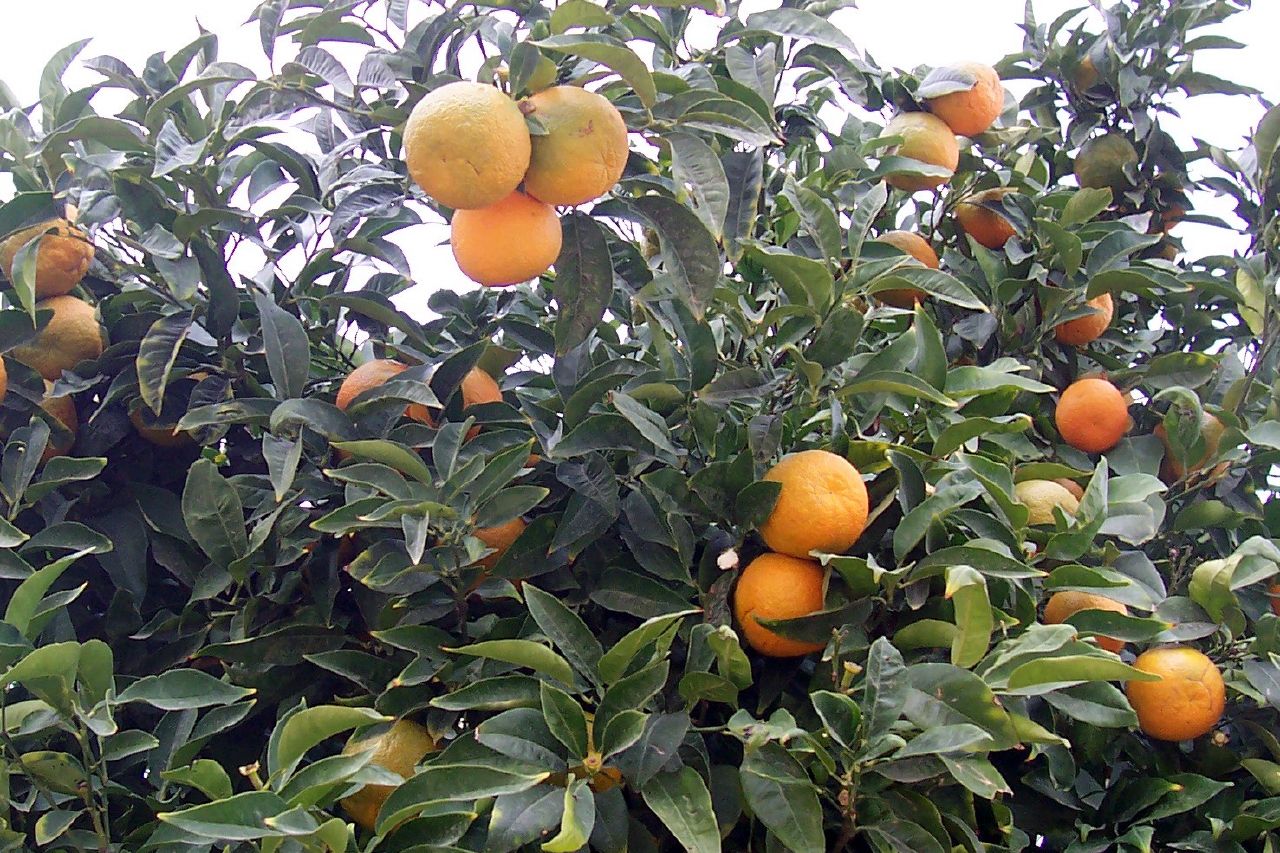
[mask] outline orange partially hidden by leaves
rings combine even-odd
[[[884,233],[877,239],[906,253],[928,268],[939,269],[939,259],[935,251],[923,237],[913,232],[896,230]],[[902,288],[876,292],[873,296],[882,302],[899,308],[910,309],[927,296],[923,291],[913,288]]]
[[[69,295],[61,295],[37,302],[36,311],[49,310],[54,312],[48,323],[38,334],[34,340],[13,349],[10,354],[17,360],[37,371],[45,380],[58,380],[63,371],[73,369],[79,362],[98,358],[104,350],[102,331],[94,307],[85,301]]]
[[[971,137],[985,132],[1002,112],[1004,103],[1004,91],[996,70],[982,63],[967,62],[943,70],[943,73],[955,72],[974,79],[974,85],[969,90],[953,92],[928,99],[926,103],[930,111],[944,121],[955,134]]]
[[[413,775],[417,764],[425,756],[436,749],[436,744],[426,729],[413,721],[399,720],[387,727],[382,727],[349,742],[343,749],[343,755],[353,755],[372,749],[370,764],[387,769],[407,779]],[[342,808],[355,823],[367,830],[373,831],[379,811],[396,786],[369,784],[341,801]]]
[[[561,223],[553,207],[517,191],[493,205],[482,209],[456,211],[451,222],[450,241],[454,257],[461,271],[475,282],[488,287],[512,285],[538,277],[549,269],[559,255],[562,241]]]
[[[782,484],[780,494],[769,516],[758,530],[770,550],[805,559],[813,551],[841,554],[855,543],[865,528],[868,516],[868,494],[859,471],[843,457],[825,450],[809,450],[786,455],[764,475],[764,480]]]
[[[546,133],[533,136],[530,163],[524,182],[524,191],[543,202],[553,205],[577,205],[591,201],[609,192],[622,176],[629,154],[627,129],[620,112],[606,97],[575,86],[555,86],[532,95],[521,104],[521,110],[539,122]]]
[[[408,365],[392,359],[375,359],[364,363],[355,368],[341,383],[336,396],[335,405],[344,412],[358,396],[368,390],[380,386],[408,368]],[[411,404],[406,407],[405,414],[413,420],[432,425],[433,421],[426,407],[419,404]]]
[[[1109,293],[1103,293],[1085,303],[1094,310],[1092,314],[1065,322],[1056,326],[1054,331],[1056,340],[1064,344],[1078,347],[1090,343],[1100,337],[1111,324],[1114,310],[1113,299]]]
[[[488,547],[495,550],[475,563],[488,571],[492,571],[507,550],[526,529],[526,522],[519,516],[505,523],[485,528],[477,528],[472,534]]]
[[[7,369],[2,358],[0,358],[0,400],[2,402],[7,393]]]
[[[464,377],[460,385],[460,390],[464,415],[466,410],[472,406],[498,402],[502,402],[502,392],[497,382],[489,373],[478,367],[473,367]],[[480,428],[477,424],[468,431],[467,440],[471,439],[480,433]]]
[[[1133,666],[1141,671],[1161,676],[1161,681],[1128,681],[1126,687],[1128,699],[1137,715],[1141,730],[1149,736],[1160,740],[1179,741],[1195,738],[1211,731],[1220,720],[1225,707],[1225,687],[1220,671],[1210,659],[1198,650],[1187,647],[1165,647],[1148,650],[1135,660]]]
[[[908,158],[948,170],[948,174],[940,176],[915,175],[902,173],[888,175],[885,180],[891,186],[909,192],[932,189],[948,182],[959,164],[959,148],[954,133],[944,121],[928,113],[914,112],[897,115],[886,127],[883,136],[902,137],[902,142],[888,151],[888,154]]]
[[[758,619],[793,619],[819,611],[823,608],[825,572],[817,562],[776,553],[765,553],[751,562],[741,574],[734,591],[733,603],[734,615],[748,644],[759,653],[771,657],[797,657],[822,650],[826,644],[799,641],[783,637],[759,624]]]
[[[1100,595],[1078,591],[1060,591],[1051,596],[1045,608],[1044,624],[1063,624],[1074,614],[1083,610],[1101,610],[1128,615],[1129,611],[1124,604]],[[1099,636],[1095,638],[1099,647],[1118,654],[1124,647],[1124,641],[1110,637]]]
[[[1125,170],[1126,166],[1137,166],[1140,157],[1130,141],[1123,134],[1112,132],[1086,141],[1077,154],[1074,165],[1074,173],[1081,188],[1110,188],[1116,194],[1121,193],[1132,184]]]
[[[999,206],[1004,196],[1017,191],[1013,187],[998,187],[981,192],[958,204],[956,208],[956,216],[962,230],[986,248],[995,250],[1003,248],[1007,241],[1017,233],[1010,219],[984,205],[988,204]]]
[[[147,423],[154,418],[149,409],[144,412],[144,406],[140,406],[129,413],[129,418],[135,429],[144,440],[153,445],[164,448],[178,448],[187,447],[193,444],[194,440],[188,431],[180,431],[172,424]]]
[[[1073,86],[1078,90],[1083,92],[1092,89],[1101,82],[1101,76],[1098,68],[1091,56],[1085,55],[1078,65],[1072,79]]]
[[[1268,591],[1270,595],[1270,604],[1271,608],[1276,615],[1280,616],[1280,583],[1274,583],[1269,587]]]
[[[85,233],[64,220],[54,219],[17,232],[0,242],[0,266],[11,282],[15,279],[13,267],[18,251],[29,241],[41,238],[37,253],[34,288],[36,299],[44,299],[69,293],[86,275],[94,256],[94,249]]]
[[[1208,412],[1202,412],[1200,427],[1200,434],[1204,444],[1204,450],[1201,456],[1191,467],[1192,472],[1204,468],[1209,461],[1217,456],[1226,427],[1220,419]],[[1153,431],[1164,447],[1165,455],[1161,467],[1161,476],[1170,481],[1181,479],[1186,476],[1188,470],[1186,466],[1175,459],[1164,424],[1160,422]]]
[[[1100,453],[1112,449],[1128,431],[1132,425],[1125,398],[1110,381],[1098,377],[1087,377],[1072,383],[1062,394],[1055,411],[1055,422],[1064,442],[1079,450],[1091,453]]]

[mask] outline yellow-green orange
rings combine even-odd
[[[1179,741],[1195,738],[1207,733],[1217,725],[1225,708],[1225,685],[1218,667],[1203,653],[1188,647],[1165,647],[1148,650],[1134,661],[1133,666],[1141,671],[1161,676],[1160,681],[1130,681],[1125,685],[1128,699],[1137,715],[1141,730],[1149,736],[1160,740]]]
[[[959,163],[959,149],[954,132],[943,120],[929,113],[915,112],[897,115],[886,127],[883,135],[903,138],[901,142],[886,153],[915,160],[947,170],[947,174],[938,176],[917,175],[902,173],[886,176],[886,182],[893,187],[911,192],[932,189],[948,182]]]
[[[1217,456],[1226,427],[1220,419],[1208,412],[1202,412],[1200,426],[1200,436],[1204,443],[1204,449],[1199,459],[1191,465],[1191,470],[1201,470],[1209,461]],[[1187,473],[1187,466],[1176,460],[1164,424],[1160,423],[1155,427],[1154,432],[1164,446],[1165,454],[1161,469],[1162,476],[1169,480],[1182,479]]]
[[[81,361],[98,358],[103,352],[102,332],[93,306],[73,296],[64,295],[37,302],[36,311],[49,310],[54,314],[34,340],[13,349],[10,355],[35,370],[48,380],[59,379],[63,371],[72,369]]]
[[[412,776],[419,761],[437,746],[425,728],[409,720],[399,720],[387,727],[382,727],[349,742],[343,750],[343,755],[351,755],[372,749],[371,764],[384,768],[405,778]],[[373,831],[378,813],[395,786],[370,784],[340,801],[344,810],[359,826]]]
[[[1132,143],[1125,136],[1113,132],[1089,140],[1082,146],[1075,159],[1074,172],[1080,186],[1086,188],[1110,188],[1118,194],[1130,186],[1130,180],[1125,171],[1125,166],[1136,165],[1140,159]]]
[[[1079,501],[1068,489],[1053,480],[1033,479],[1020,482],[1015,485],[1015,495],[1019,503],[1027,507],[1029,512],[1028,525],[1053,525],[1055,521],[1053,509],[1058,506],[1069,516],[1073,516],[1079,511]]]
[[[575,86],[554,86],[530,96],[521,107],[541,124],[547,134],[533,136],[531,157],[524,183],[524,191],[543,202],[553,205],[577,205],[591,201],[607,193],[622,176],[628,156],[627,128],[621,114],[607,98]]]
[[[770,549],[795,557],[808,557],[812,551],[841,554],[855,543],[866,526],[868,514],[868,493],[858,470],[844,458],[828,451],[815,449],[790,454],[784,457],[764,475],[764,480],[782,484],[779,496],[769,516],[758,530]]]
[[[733,604],[734,615],[747,643],[759,653],[772,657],[795,657],[820,651],[826,644],[800,641],[786,638],[763,626],[756,620],[793,619],[822,610],[825,573],[817,562],[776,553],[765,553],[753,560],[740,575],[734,591]]]
[[[13,267],[18,251],[31,240],[41,238],[36,258],[34,290],[37,299],[44,299],[68,293],[84,278],[94,257],[94,250],[85,233],[63,219],[53,219],[16,232],[0,242],[0,268],[10,280],[15,280]]]

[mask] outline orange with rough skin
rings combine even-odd
[[[956,216],[961,229],[986,248],[995,250],[1002,249],[1010,238],[1016,235],[1016,229],[1007,217],[983,205],[987,203],[999,205],[1004,196],[1017,191],[1013,187],[998,187],[981,192],[958,204],[956,208]]]
[[[858,470],[844,458],[828,451],[814,449],[786,455],[764,475],[764,480],[782,484],[779,496],[769,516],[758,530],[771,551],[806,559],[812,551],[843,553],[855,543],[865,528],[869,511],[867,490]]]
[[[1073,615],[1083,610],[1101,610],[1128,615],[1129,611],[1124,604],[1100,595],[1079,591],[1061,591],[1052,595],[1046,605],[1043,620],[1045,624],[1063,624]],[[1118,655],[1125,645],[1124,641],[1112,637],[1098,636],[1094,638],[1098,646]]]
[[[985,132],[1001,114],[1004,104],[1004,92],[998,73],[988,65],[972,62],[955,65],[955,69],[973,77],[976,81],[971,89],[942,95],[925,101],[929,110],[944,121],[955,134],[971,137]]]
[[[936,252],[924,238],[913,232],[896,230],[887,232],[877,238],[879,242],[887,243],[904,252],[928,268],[938,270],[941,264]],[[903,288],[877,292],[873,296],[882,302],[898,308],[910,309],[927,296],[923,291],[913,288]]]
[[[933,176],[902,174],[890,174],[885,179],[890,186],[909,192],[932,189],[947,183],[958,166],[959,149],[954,132],[945,122],[930,113],[914,112],[897,115],[886,127],[883,136],[902,137],[902,142],[890,149],[887,154],[908,158],[946,169],[951,173],[944,176]]]
[[[1131,425],[1126,399],[1110,381],[1098,377],[1087,377],[1072,383],[1062,394],[1055,410],[1055,422],[1063,440],[1076,449],[1091,453],[1100,453],[1112,449],[1128,431]]]
[[[826,644],[799,641],[783,637],[761,625],[757,619],[788,619],[800,617],[823,610],[825,573],[817,562],[776,553],[765,553],[753,560],[739,576],[734,592],[733,603],[734,615],[748,644],[757,652],[770,657],[796,657],[823,650]]]
[[[1192,472],[1203,469],[1209,461],[1217,456],[1226,427],[1221,420],[1208,412],[1202,412],[1200,427],[1201,438],[1204,442],[1204,451],[1199,459],[1191,467]],[[1159,423],[1152,432],[1160,439],[1165,451],[1165,456],[1161,468],[1161,475],[1168,480],[1177,480],[1187,476],[1187,466],[1175,460],[1164,423]]]
[[[37,238],[42,238],[37,253],[34,291],[37,299],[44,299],[69,293],[83,278],[88,271],[94,256],[94,250],[85,233],[64,220],[53,219],[17,232],[0,242],[0,267],[12,282],[14,278],[13,267],[18,251],[27,243]]]
[[[34,340],[12,349],[11,356],[35,370],[47,380],[55,380],[61,377],[63,371],[72,369],[81,361],[95,359],[102,354],[104,348],[101,327],[98,322],[94,306],[71,295],[60,295],[36,303],[36,311],[51,310],[53,315]]]
[[[529,166],[531,147],[529,131],[519,106],[509,97],[493,86],[460,80],[428,92],[415,106],[406,123],[403,136],[406,163],[410,176],[426,194],[442,205],[456,209],[482,208],[497,203],[517,188]]]
[[[54,384],[45,380],[45,396],[40,405],[42,409],[64,427],[68,434],[60,434],[52,427],[48,443],[41,457],[41,463],[46,462],[55,457],[67,455],[74,444],[78,431],[78,414],[74,401],[71,396],[55,397],[49,396]]]
[[[407,364],[391,359],[374,359],[359,365],[341,383],[336,396],[335,405],[344,412],[360,394],[370,389],[380,386],[408,368]],[[433,421],[429,412],[425,406],[418,404],[409,404],[405,410],[405,415],[414,420],[431,425]]]
[[[450,241],[454,257],[461,271],[471,280],[488,287],[508,286],[536,278],[549,269],[559,255],[562,242],[561,222],[553,207],[516,190],[494,205],[482,209],[456,211],[451,222]]]
[[[575,86],[553,86],[531,96],[522,103],[521,109],[540,123],[547,133],[533,136],[528,172],[524,177],[524,191],[542,202],[552,205],[577,205],[592,201],[609,192],[623,175],[629,152],[627,128],[620,112],[606,97]]]
[[[413,775],[417,764],[428,754],[436,749],[436,744],[426,729],[414,722],[402,719],[349,742],[343,750],[343,755],[351,755],[372,749],[371,764],[387,769],[406,779]],[[367,830],[373,831],[379,811],[396,786],[369,784],[340,801],[343,809],[355,823]]]
[[[1056,340],[1061,343],[1077,347],[1087,345],[1101,336],[1110,325],[1113,317],[1114,309],[1113,299],[1109,293],[1103,293],[1086,303],[1094,312],[1090,315],[1067,321],[1056,326],[1054,332]]]
[[[1187,647],[1164,647],[1150,650],[1139,656],[1132,664],[1136,669],[1162,677],[1161,681],[1130,681],[1125,685],[1128,699],[1137,715],[1141,730],[1149,736],[1160,740],[1179,741],[1196,738],[1211,731],[1219,722],[1225,708],[1225,685],[1219,669],[1207,656],[1195,649]]]
[[[476,562],[488,572],[493,570],[503,555],[525,530],[527,526],[526,522],[519,516],[505,523],[491,527],[474,529],[473,535],[494,551]]]

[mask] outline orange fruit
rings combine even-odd
[[[971,137],[985,132],[999,116],[1004,107],[1004,92],[998,73],[991,67],[982,63],[966,62],[953,67],[973,77],[976,81],[971,89],[942,95],[925,101],[929,110],[944,121],[955,134]]]
[[[1078,347],[1088,344],[1100,337],[1109,326],[1112,320],[1114,311],[1113,300],[1109,293],[1104,293],[1086,302],[1093,310],[1093,314],[1064,322],[1055,327],[1054,333],[1057,342]]]
[[[467,409],[473,406],[502,401],[502,393],[497,382],[489,373],[478,367],[473,367],[463,379],[460,385],[464,415]],[[478,426],[474,426],[468,431],[467,440],[474,438],[482,429]]]
[[[1128,431],[1131,425],[1126,399],[1111,382],[1098,376],[1076,380],[1063,391],[1055,411],[1055,422],[1063,440],[1076,449],[1091,453],[1100,453],[1112,449]]]
[[[95,359],[102,354],[104,347],[101,327],[98,322],[94,307],[75,296],[61,295],[37,302],[36,310],[53,310],[53,315],[34,340],[12,349],[11,356],[35,370],[47,380],[55,380],[61,377],[63,371],[72,369],[81,361]]]
[[[1195,649],[1187,647],[1162,647],[1143,652],[1132,665],[1141,671],[1161,676],[1161,681],[1130,681],[1125,685],[1128,699],[1137,715],[1141,730],[1149,736],[1160,740],[1179,741],[1198,737],[1212,730],[1220,720],[1225,707],[1225,685],[1219,669],[1207,656]]]
[[[1125,172],[1125,165],[1137,165],[1140,157],[1131,142],[1120,133],[1112,132],[1086,141],[1075,158],[1074,172],[1080,186],[1087,188],[1111,188],[1116,195],[1127,189],[1131,184]]]
[[[549,269],[559,255],[562,241],[561,225],[554,208],[516,190],[498,203],[482,209],[456,211],[451,222],[450,241],[454,257],[461,271],[475,282],[488,287],[511,285],[536,278]]]
[[[1190,467],[1193,472],[1204,468],[1209,461],[1217,456],[1226,427],[1219,418],[1203,410],[1200,425],[1200,433],[1204,443],[1204,451],[1199,460]],[[1164,424],[1160,423],[1153,429],[1153,434],[1160,439],[1165,451],[1165,457],[1162,463],[1161,472],[1165,479],[1172,480],[1182,479],[1187,473],[1187,467],[1175,460]]]
[[[67,294],[84,278],[94,257],[94,250],[85,233],[64,220],[53,219],[19,231],[0,242],[0,266],[11,282],[14,278],[13,265],[18,251],[27,243],[42,236],[37,255],[35,279],[35,295],[38,300]]]
[[[56,428],[51,427],[51,435],[41,458],[41,463],[46,462],[55,457],[67,455],[75,441],[78,430],[78,414],[73,398],[69,396],[57,397],[49,396],[54,384],[45,380],[45,397],[39,406],[62,425],[69,434],[60,435]]]
[[[959,203],[956,208],[956,216],[961,229],[986,248],[995,250],[1002,249],[1008,240],[1016,234],[1016,230],[1011,222],[1004,216],[984,206],[984,203],[1000,204],[1000,200],[1006,195],[1017,191],[1013,187],[999,187],[980,192]]]
[[[539,121],[547,134],[532,136],[532,148],[528,171],[524,178],[524,192],[550,205],[577,205],[591,201],[609,192],[623,175],[629,152],[627,127],[618,109],[606,97],[575,86],[553,86],[531,96],[522,103],[521,110]]]
[[[764,475],[764,480],[781,483],[781,490],[773,510],[758,531],[771,550],[795,557],[808,557],[811,551],[842,553],[856,542],[866,526],[869,508],[867,490],[858,470],[844,458],[828,451],[814,449],[786,455]]]
[[[885,153],[912,159],[946,169],[953,173],[959,162],[959,148],[954,133],[946,123],[930,113],[914,112],[897,115],[886,127],[882,135],[901,137],[903,141]],[[891,186],[909,192],[932,189],[948,182],[952,176],[929,176],[902,174],[891,174],[884,179]]]
[[[1048,625],[1065,623],[1069,617],[1082,610],[1102,610],[1128,615],[1128,608],[1121,603],[1100,595],[1078,591],[1061,591],[1052,595],[1046,605],[1043,620]],[[1095,638],[1099,647],[1117,654],[1124,648],[1125,643],[1120,639],[1099,636]]]
[[[1073,516],[1079,511],[1079,501],[1067,488],[1053,481],[1038,479],[1021,481],[1015,485],[1015,498],[1029,510],[1028,525],[1055,525],[1054,507],[1059,507],[1069,516]]]
[[[7,393],[7,370],[4,363],[3,358],[0,358],[0,401],[3,401],[3,399]]]
[[[1093,88],[1101,82],[1101,76],[1096,64],[1090,55],[1085,55],[1078,65],[1072,79],[1072,83],[1076,89],[1083,92]]]
[[[489,548],[495,550],[481,559],[475,564],[483,567],[487,572],[492,571],[502,556],[523,532],[527,526],[525,521],[519,516],[505,523],[491,527],[475,529],[472,535],[479,539]]]
[[[473,82],[459,81],[434,89],[415,105],[406,123],[403,135],[405,158],[410,176],[426,194],[442,205],[456,209],[482,208],[496,203],[516,189],[529,166],[531,146],[527,125],[517,103],[493,86]]]
[[[733,595],[734,615],[748,644],[759,653],[771,657],[796,657],[823,650],[826,644],[798,641],[783,637],[759,624],[758,619],[787,619],[801,617],[821,610],[823,606],[825,573],[817,562],[776,553],[765,553],[753,560],[739,576]]]
[[[1280,583],[1273,583],[1268,590],[1270,597],[1270,604],[1271,608],[1276,615],[1280,616]]]
[[[372,732],[350,741],[343,749],[343,755],[352,755],[372,749],[371,764],[384,768],[407,779],[412,776],[417,764],[429,753],[436,749],[436,744],[426,729],[414,722],[401,719],[390,725],[378,727]],[[342,808],[355,823],[369,831],[373,831],[379,811],[396,786],[369,784],[341,801]]]
[[[145,405],[137,408],[130,412],[129,418],[135,429],[142,438],[153,445],[164,448],[177,448],[189,446],[194,443],[193,437],[187,431],[179,431],[174,424],[160,424],[148,408],[144,413]],[[158,425],[147,422],[150,420],[155,421]]]
[[[364,363],[355,368],[342,382],[337,393],[335,404],[340,410],[346,410],[355,398],[365,391],[383,384],[408,368],[408,365],[392,359],[375,359]],[[425,406],[418,404],[411,404],[406,407],[405,415],[413,420],[432,425],[433,419]]]
[[[930,269],[939,269],[940,263],[936,252],[924,238],[913,232],[896,230],[884,233],[877,239],[881,242],[891,245],[912,257]],[[926,295],[923,291],[913,288],[903,288],[877,292],[873,296],[882,302],[899,308],[910,309],[918,302],[922,301]]]

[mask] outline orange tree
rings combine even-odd
[[[1280,452],[1276,367],[1280,113],[1271,111],[1244,152],[1180,148],[1165,130],[1172,95],[1249,91],[1196,70],[1194,52],[1234,46],[1212,27],[1248,3],[1127,1],[1025,26],[1024,51],[994,64],[1010,95],[983,64],[895,72],[875,66],[828,17],[841,3],[798,3],[748,14],[707,2],[431,4],[400,0],[312,3],[267,0],[254,15],[271,74],[220,59],[213,33],[136,68],[73,44],[48,63],[35,105],[1,92],[0,164],[13,190],[1,207],[4,379],[0,546],[4,849],[156,851],[863,850],[1273,850],[1280,839],[1280,624],[1268,597],[1280,570],[1267,478]],[[495,287],[443,290],[403,229],[449,211],[437,195],[468,207],[455,251]],[[1240,253],[1186,258],[1175,229],[1182,219],[1220,227]],[[1238,229],[1193,210],[1196,188],[1235,200]],[[415,284],[435,318],[419,323],[396,307]],[[85,90],[59,82],[74,61],[98,75]],[[624,122],[630,155],[610,146]]]

